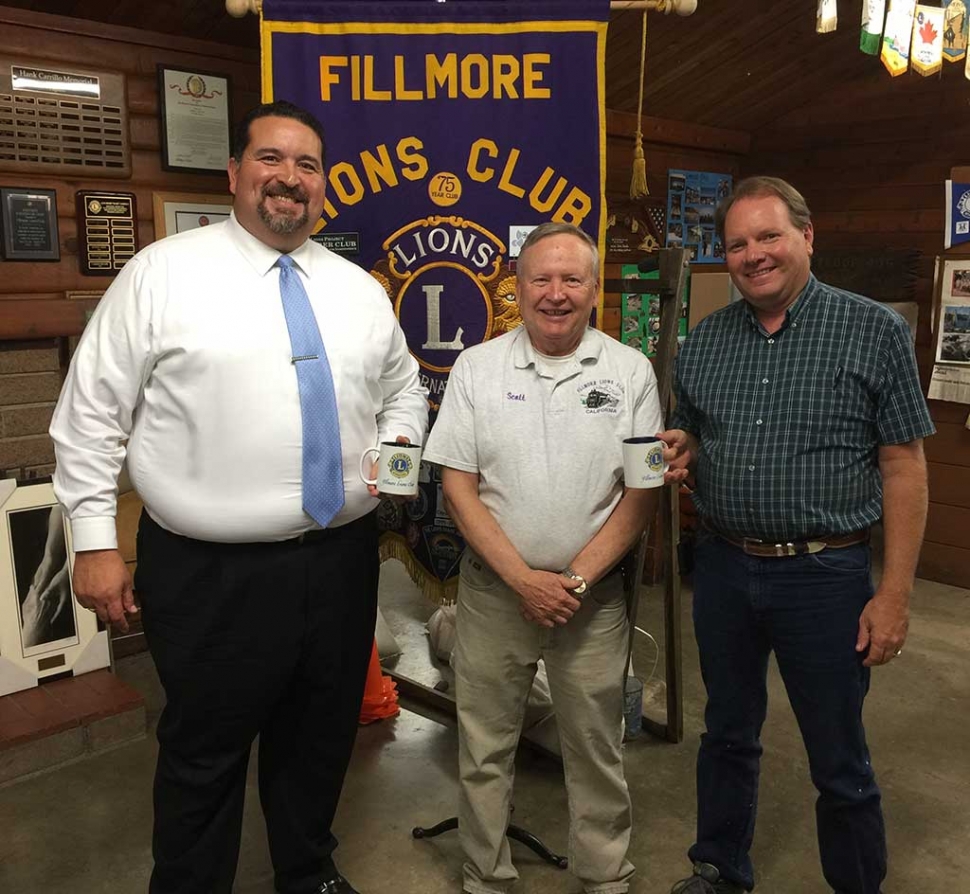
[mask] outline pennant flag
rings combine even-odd
[[[871,55],[878,55],[882,37],[885,20],[885,0],[865,0],[862,9],[862,29],[860,39],[860,49],[865,53]]]
[[[916,4],[915,0],[891,0],[891,4],[887,15],[881,54],[881,60],[888,71],[894,77],[906,72],[909,66],[910,52]]]
[[[957,182],[946,180],[946,222],[945,245],[947,249],[959,244],[970,242],[970,183]]]
[[[314,238],[360,264],[383,285],[430,391],[433,421],[459,351],[515,328],[522,321],[515,299],[514,261],[524,236],[539,223],[554,219],[582,226],[603,248],[605,235],[605,48],[609,0],[545,0],[541,3],[482,0],[442,3],[383,0],[263,0],[261,30],[263,100],[289,99],[321,118],[327,135],[327,201]],[[422,464],[418,499],[404,506],[385,501],[379,510],[383,556],[400,558],[428,597],[439,602],[452,599],[463,541],[443,502],[439,468]]]
[[[913,24],[911,68],[922,76],[929,76],[942,70],[944,18],[944,9],[936,7],[929,7],[921,4],[917,6]]]
[[[943,47],[943,58],[950,62],[957,62],[963,59],[966,55],[968,43],[968,23],[967,8],[963,0],[952,0],[946,8],[944,16]]]
[[[837,27],[837,0],[818,0],[818,4],[816,20],[816,29],[817,33],[829,33],[835,31]]]

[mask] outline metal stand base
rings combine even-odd
[[[568,858],[554,853],[547,848],[541,840],[531,833],[513,824],[509,824],[506,834],[509,839],[516,841],[525,845],[545,861],[560,869],[566,869],[568,865]],[[458,817],[450,817],[429,828],[419,827],[413,827],[411,834],[414,839],[432,838],[451,830],[457,829],[458,823]]]

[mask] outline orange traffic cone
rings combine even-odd
[[[386,718],[396,716],[400,710],[397,699],[396,684],[387,676],[382,676],[377,647],[376,638],[372,650],[359,719],[359,725],[365,725]]]

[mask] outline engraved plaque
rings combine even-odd
[[[78,232],[78,250],[81,272],[86,275],[114,275],[137,251],[137,227],[136,200],[134,194],[99,191],[78,191],[76,195]]]
[[[125,76],[118,72],[64,70],[37,64],[29,59],[0,55],[0,168],[9,172],[56,174],[65,177],[131,177],[131,164]]]

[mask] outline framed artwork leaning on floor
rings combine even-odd
[[[94,614],[80,608],[74,598],[71,579],[73,560],[68,525],[55,499],[51,483],[17,487],[14,481],[4,481],[0,490],[0,659],[0,696],[32,687],[48,676],[83,673],[108,666],[110,662],[108,635]]]

